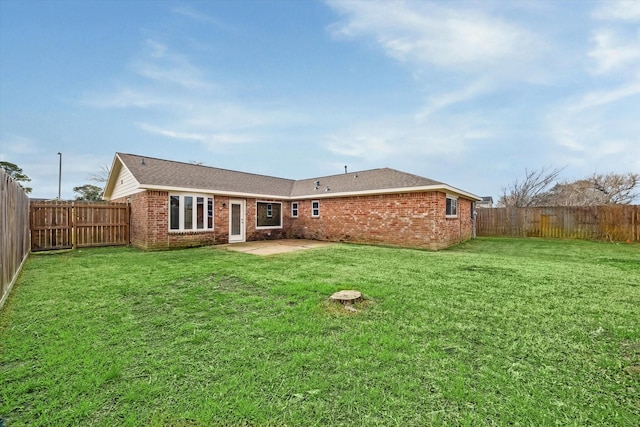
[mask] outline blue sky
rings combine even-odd
[[[640,1],[309,1],[1,1],[0,6],[0,160],[17,163],[32,180],[33,197],[55,198],[58,190],[58,152],[63,152],[62,198],[74,198],[72,187],[90,183],[88,177],[104,165],[110,165],[117,151],[296,179],[333,174],[380,167],[390,167],[435,179],[480,195],[499,196],[502,189],[529,170],[550,166],[563,167],[562,179],[577,179],[595,173],[640,171]]]

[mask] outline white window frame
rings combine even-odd
[[[320,217],[320,201],[318,200],[313,200],[311,203],[311,216],[312,218],[316,218]],[[317,203],[317,207],[314,208],[314,204],[315,206]]]
[[[215,203],[214,196],[210,194],[192,193],[169,193],[168,202],[168,231],[171,233],[196,233],[207,232],[215,229],[214,213],[215,207]],[[185,214],[184,209],[185,197],[192,197],[193,206],[192,209],[192,223],[193,227],[189,229],[185,228]],[[171,228],[172,222],[171,201],[173,197],[178,197],[178,224],[179,228],[175,229]],[[204,207],[203,228],[197,228],[197,198],[204,198]],[[209,211],[209,201],[211,201],[211,211]],[[211,217],[211,227],[209,227],[209,217]]]
[[[279,229],[283,228],[283,215],[282,202],[267,201],[257,200],[256,203],[256,211],[255,220],[256,230],[275,229]],[[267,204],[267,218],[273,218],[273,214],[272,210],[273,208],[273,204],[280,204],[280,226],[258,226],[258,204]],[[269,214],[269,207],[271,207],[271,217]]]
[[[451,195],[447,194],[446,196],[445,213],[446,218],[457,218],[458,216],[458,197]],[[448,209],[447,210],[447,206],[451,206],[455,212],[450,213]],[[449,203],[449,200],[451,200],[451,203]]]
[[[294,218],[298,218],[299,212],[299,202],[292,202],[291,205],[291,217]]]

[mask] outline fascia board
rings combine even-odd
[[[296,197],[290,197],[289,200],[303,200],[320,199],[340,197],[350,197],[387,194],[403,193],[424,192],[436,191],[455,194],[474,201],[479,201],[482,199],[475,195],[445,184],[446,185],[438,185],[414,187],[395,188],[350,192],[343,192],[335,193],[322,191],[315,194],[309,194]]]
[[[288,196],[238,192],[223,191],[212,189],[205,189],[151,185],[139,185],[143,189],[176,192],[187,192],[220,195],[234,197],[257,198],[268,198],[278,200],[288,200],[292,201],[301,200],[321,199],[341,197],[351,197],[373,195],[401,193],[423,192],[436,191],[452,193],[474,201],[481,201],[480,197],[448,185],[438,185],[415,187],[394,188],[351,192],[343,192],[335,193],[322,191],[315,194],[310,194],[298,196]]]
[[[171,192],[194,193],[211,194],[221,196],[252,198],[270,198],[276,200],[289,200],[292,199],[288,196],[251,193],[238,192],[222,191],[209,188],[209,189],[188,188],[184,187],[177,187],[154,185],[141,185],[140,188],[148,190],[166,191]]]

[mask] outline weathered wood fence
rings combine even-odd
[[[29,253],[29,199],[24,190],[0,167],[0,308],[3,306]]]
[[[477,210],[476,226],[478,236],[544,237],[549,238],[572,238],[577,239],[640,242],[640,205],[609,205],[605,206],[554,207],[514,208],[481,208]]]
[[[37,251],[63,249],[77,247],[103,246],[116,245],[128,245],[130,241],[130,205],[124,204],[79,202],[32,202],[30,212],[31,236],[31,251]]]

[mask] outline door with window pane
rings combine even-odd
[[[244,242],[245,240],[245,200],[230,200],[229,205],[229,243]]]

